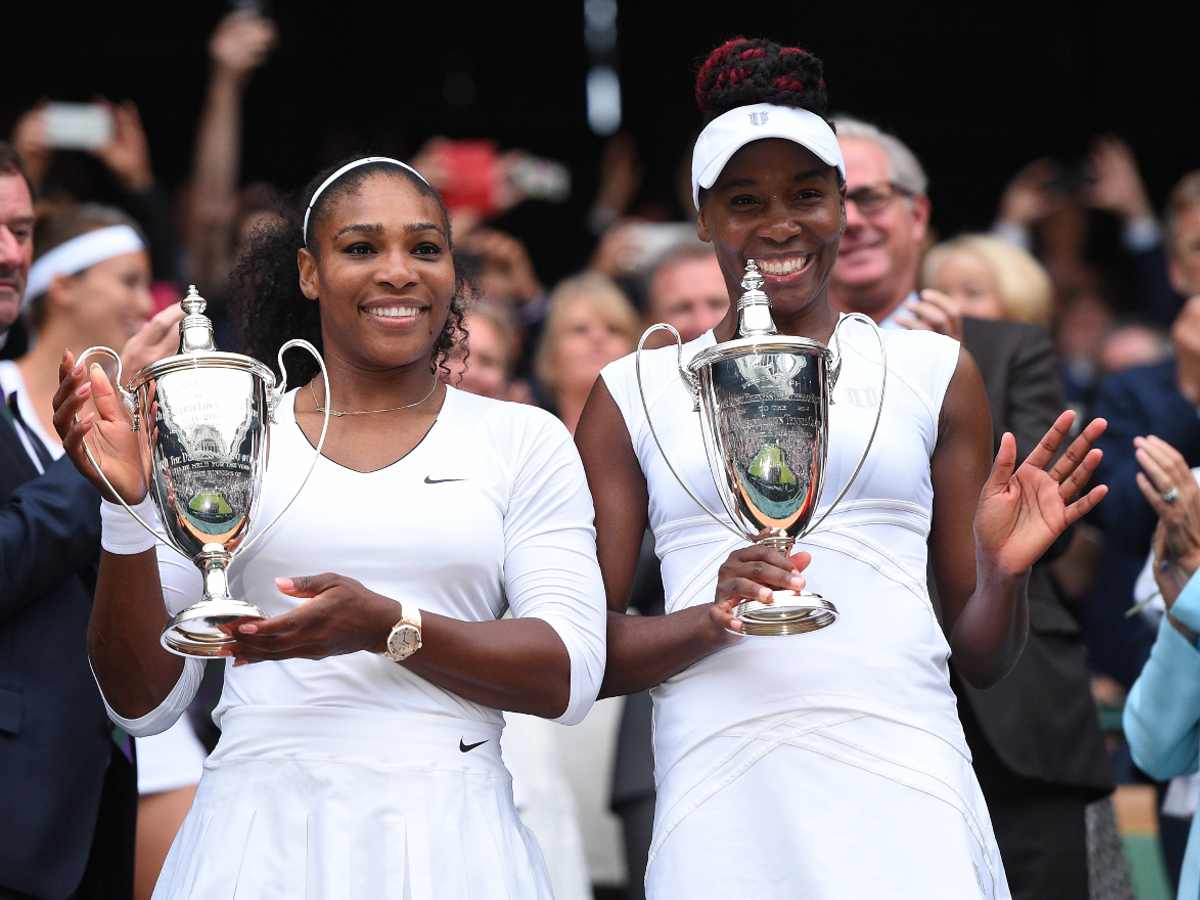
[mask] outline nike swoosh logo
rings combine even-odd
[[[424,483],[429,484],[437,484],[449,482],[457,482],[469,480],[465,478],[446,478],[434,479],[427,475],[424,479]]]
[[[466,753],[478,747],[487,742],[487,739],[471,744],[465,744],[461,738],[459,748],[461,753]]]

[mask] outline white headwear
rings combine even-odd
[[[96,264],[119,255],[146,250],[145,244],[135,229],[125,223],[93,230],[66,241],[39,257],[30,268],[23,300],[23,305],[46,292],[55,277],[74,275]]]
[[[747,143],[769,138],[778,138],[792,141],[806,148],[828,165],[836,167],[844,181],[845,165],[836,135],[825,120],[809,110],[766,103],[761,103],[734,108],[713,119],[702,131],[696,142],[693,152],[691,176],[693,202],[699,210],[699,190],[711,188],[732,156]]]
[[[373,163],[386,163],[398,166],[408,171],[414,175],[423,183],[432,188],[428,181],[416,169],[409,165],[393,158],[383,157],[365,157],[348,163],[337,169],[318,186],[307,205],[302,228],[302,239],[307,247],[308,227],[311,212],[320,196],[332,183],[350,170]]]

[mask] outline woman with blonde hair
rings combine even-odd
[[[922,271],[922,286],[947,294],[958,303],[964,315],[980,318],[1023,322],[1048,327],[1053,313],[1053,288],[1048,274],[1030,254],[1006,241],[986,235],[968,234],[936,245],[926,256]]]
[[[552,291],[546,325],[538,347],[534,363],[535,372],[554,409],[567,428],[573,433],[593,385],[603,366],[633,351],[640,331],[640,322],[634,307],[613,281],[601,274],[587,273],[564,280]]]

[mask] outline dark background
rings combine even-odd
[[[675,185],[679,163],[699,122],[691,95],[694,71],[708,50],[733,34],[762,35],[807,47],[824,59],[833,108],[877,121],[911,143],[932,176],[935,227],[943,234],[989,226],[1002,186],[1021,165],[1043,154],[1077,165],[1094,135],[1113,131],[1131,143],[1157,205],[1180,174],[1200,165],[1195,116],[1200,104],[1193,31],[1166,7],[1126,4],[995,3],[979,7],[942,0],[877,7],[848,3],[820,8],[813,3],[699,4],[619,0],[617,60],[622,83],[625,128],[635,136],[646,170],[639,205],[677,215]],[[577,231],[592,197],[602,143],[586,127],[584,78],[587,67],[582,0],[519,4],[357,2],[273,5],[268,10],[280,27],[280,42],[267,65],[254,75],[246,99],[244,177],[296,188],[324,164],[359,149],[410,155],[428,136],[487,137],[569,163],[576,187],[571,202],[561,207],[531,205],[512,214],[506,223],[530,240],[540,269],[551,278],[578,266],[587,247],[562,235]],[[20,14],[3,13],[5,53],[17,54],[0,95],[0,131],[8,134],[18,114],[39,99],[133,98],[140,106],[160,182],[175,188],[185,178],[208,71],[207,39],[228,3],[99,5],[89,9],[28,3]]]

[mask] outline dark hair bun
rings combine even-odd
[[[824,117],[829,106],[822,62],[808,51],[794,47],[784,47],[769,40],[738,37],[723,44],[712,51],[699,69],[696,82],[696,99],[701,112],[710,120],[736,107],[764,103],[803,108]]]

